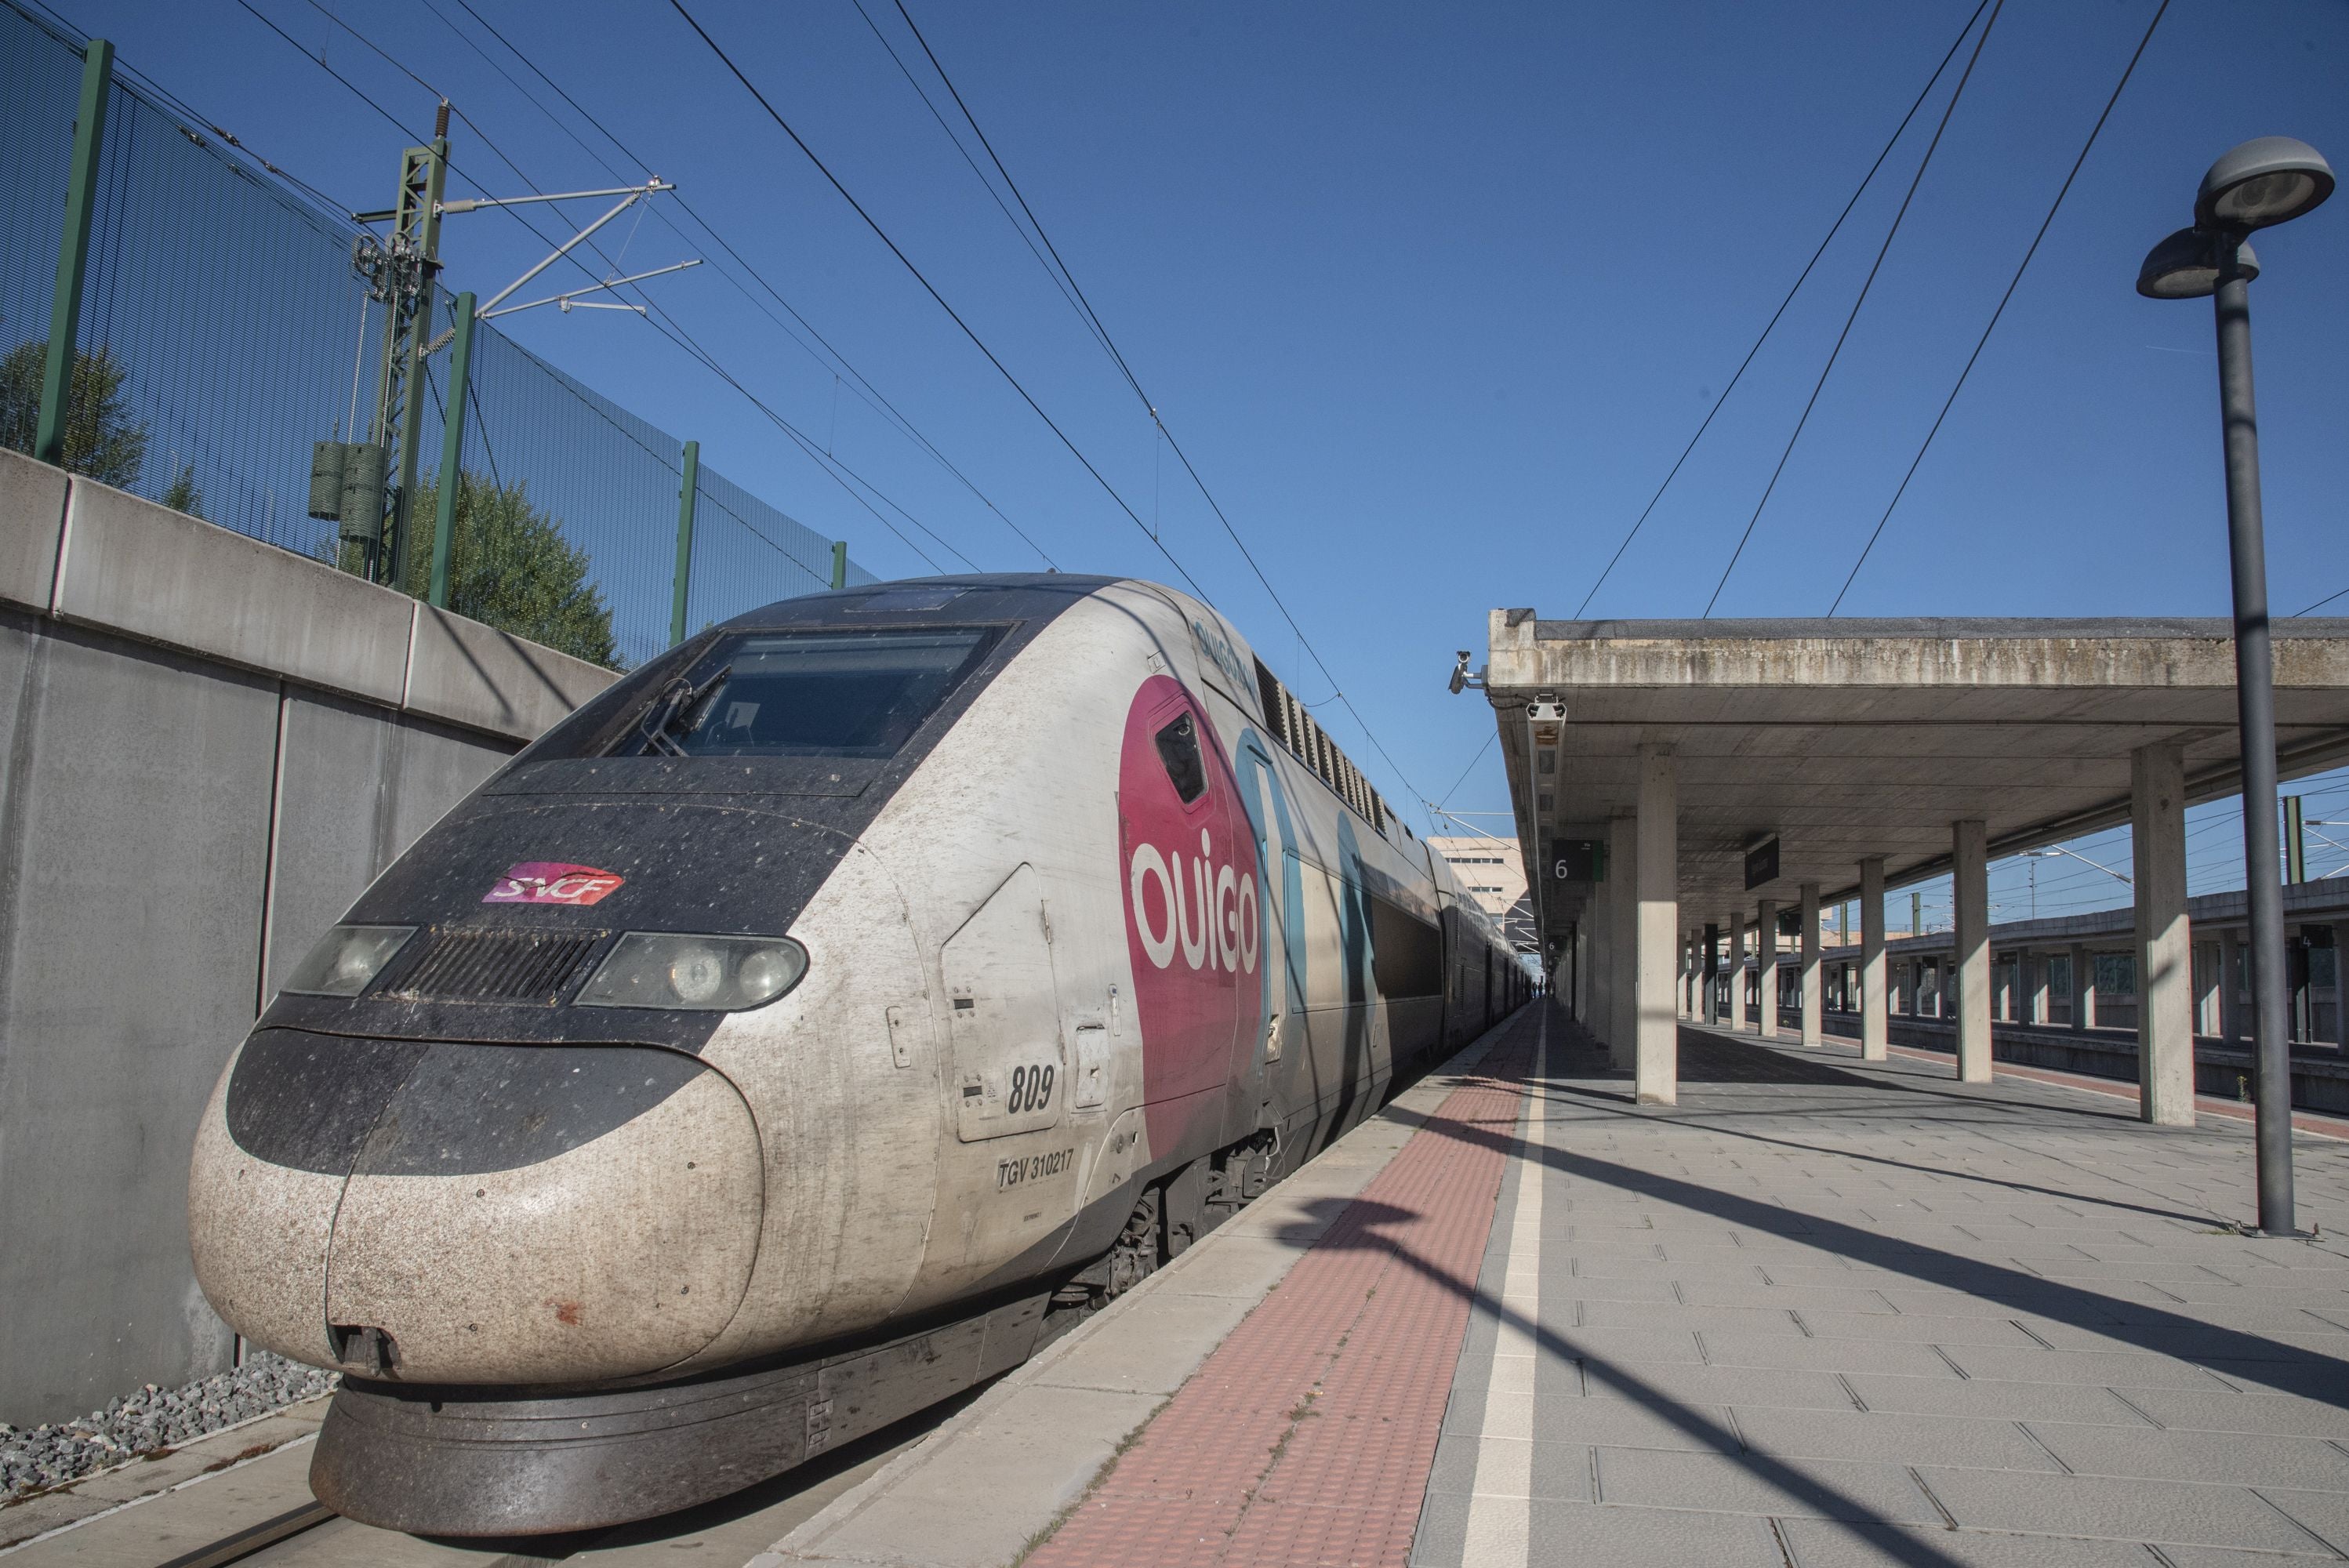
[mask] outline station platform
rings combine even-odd
[[[2349,1141],[2303,1132],[2295,1160],[2308,1241],[2253,1239],[2250,1127],[2209,1114],[2194,1128],[2150,1128],[2112,1093],[2018,1075],[1965,1086],[1929,1056],[1864,1065],[1847,1045],[1810,1049],[1683,1025],[1678,1106],[1637,1106],[1628,1074],[1553,1007],[1537,1002],[1423,1080],[1168,1266],[992,1386],[723,1503],[583,1541],[430,1542],[333,1520],[244,1560],[271,1568],[380,1562],[415,1568],[856,1565],[860,1568],[1238,1564],[1607,1565],[2243,1568],[2349,1557]],[[54,1533],[5,1549],[6,1568],[217,1560],[187,1549],[301,1504],[311,1410],[297,1410],[47,1501]]]
[[[2192,1130],[2147,1128],[2126,1101],[2029,1078],[1961,1086],[1926,1059],[1862,1065],[1851,1047],[1801,1047],[1683,1026],[1678,1107],[1634,1105],[1627,1075],[1552,1008],[1537,1004],[1386,1112],[1082,1331],[782,1540],[757,1563],[1276,1564],[1854,1564],[2207,1565],[2338,1559],[2349,1550],[2349,1143],[2303,1136],[2297,1168],[2312,1242],[2245,1238],[2234,1228],[2253,1212],[2249,1129],[2214,1117]],[[1237,1295],[1269,1263],[1279,1274],[1244,1315]],[[1148,1414],[1118,1431],[1085,1395]],[[1234,1323],[1177,1382],[1207,1325]]]

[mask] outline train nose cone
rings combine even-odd
[[[343,1040],[267,1030],[250,1042],[228,1086],[222,1126],[241,1153],[298,1181],[339,1177],[325,1243],[323,1293],[255,1318],[305,1317],[317,1327],[292,1353],[361,1375],[421,1382],[528,1384],[608,1378],[656,1371],[701,1350],[728,1324],[748,1284],[761,1222],[761,1156],[750,1110],[725,1077],[681,1052],[626,1046],[519,1046]]]
[[[390,1336],[403,1380],[533,1383],[648,1373],[683,1359],[716,1338],[742,1297],[755,1255],[761,1208],[760,1146],[749,1108],[724,1077],[678,1053],[630,1047],[500,1047],[436,1046],[396,1101],[347,1181],[329,1243],[326,1310],[329,1325],[380,1328]]]

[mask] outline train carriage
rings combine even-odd
[[[437,1534],[504,1534],[586,1527],[664,1511],[740,1487],[1016,1363],[1059,1326],[1127,1288],[1377,1107],[1398,1081],[1474,1037],[1525,998],[1526,972],[1459,886],[1216,611],[1138,581],[1049,574],[920,580],[791,599],[709,629],[626,677],[536,742],[429,831],[368,889],[291,977],[224,1072],[196,1145],[190,1209],[199,1280],[223,1317],[254,1343],[346,1374],[313,1465],[320,1498],[356,1519]]]

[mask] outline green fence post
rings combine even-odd
[[[470,363],[475,324],[475,295],[470,292],[458,294],[454,304],[453,338],[445,408],[442,454],[437,484],[436,511],[429,602],[435,608],[447,609],[456,506],[461,485],[461,457],[464,418],[469,394]]]
[[[832,557],[831,587],[835,590],[846,588],[847,583],[848,548],[845,541],[835,541],[832,548]]]
[[[698,480],[698,443],[695,439],[684,442],[683,459],[672,598],[671,646],[682,642],[687,634],[688,593]]]
[[[91,39],[88,46],[69,172],[50,328],[33,454],[39,460],[62,466],[78,341],[81,299],[96,196],[96,184],[113,57],[113,46],[105,39]]]

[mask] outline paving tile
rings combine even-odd
[[[1950,1346],[1946,1353],[1968,1377],[1978,1379],[2076,1383],[2117,1387],[2172,1387],[2208,1388],[2219,1385],[2205,1367],[2168,1357],[2147,1353],[2055,1350],[2041,1348],[2016,1349],[1975,1346]]]
[[[2291,1490],[2280,1484],[2262,1484],[2259,1489],[2261,1495],[2336,1550],[2349,1555],[2349,1493],[2334,1491],[2309,1491]]]
[[[2282,1554],[2222,1547],[2165,1544],[2160,1551],[2169,1568],[2294,1568],[2295,1564],[2321,1563],[2334,1563],[2341,1560],[2333,1553],[2312,1542],[2303,1553]]]
[[[2235,1359],[2222,1357],[2206,1357],[2201,1364],[2229,1383],[2251,1392],[2269,1391],[2310,1397],[2349,1406],[2349,1365],[2329,1360],[2320,1363],[2289,1363]]]
[[[1962,1528],[2091,1536],[2106,1539],[2243,1547],[2275,1552],[2306,1552],[2309,1535],[2248,1488],[2073,1475],[2028,1475],[2011,1472],[1933,1468],[1920,1470],[1933,1495]]]
[[[1813,1369],[1846,1373],[1864,1372],[1924,1377],[1957,1376],[1940,1354],[1930,1345],[1855,1337],[1789,1336],[1722,1333],[1709,1333],[1699,1336],[1707,1361],[1715,1366]]]
[[[1773,1406],[1830,1409],[1853,1408],[1850,1396],[1833,1374],[1813,1370],[1654,1364],[1634,1368],[1613,1364],[1586,1363],[1583,1369],[1586,1396],[1596,1398],[1624,1398],[1649,1405],[1706,1408],[1731,1405]]]
[[[1775,1310],[1840,1312],[1861,1315],[1892,1315],[1900,1310],[1884,1298],[1892,1291],[1882,1293],[1864,1286],[1810,1288],[1767,1284],[1757,1280],[1745,1283],[1691,1283],[1683,1285],[1680,1297],[1692,1306],[1746,1307]]]
[[[2045,1347],[2012,1317],[1986,1315],[1822,1312],[1806,1311],[1798,1314],[1802,1329],[1820,1339],[1852,1337],[1922,1345],[1973,1345]]]
[[[1701,1563],[1706,1568],[1785,1568],[1785,1558],[1767,1520],[1748,1515],[1538,1501],[1532,1508],[1526,1568],[1683,1568]]]
[[[1938,1522],[1940,1517],[1905,1470],[1897,1465],[1857,1463],[1755,1453],[1729,1455],[1600,1448],[1596,1458],[1599,1496],[1604,1502],[1627,1506],[1858,1520]]]
[[[2074,1384],[1996,1381],[1984,1379],[1920,1378],[1857,1375],[1845,1380],[1868,1410],[1924,1415],[1944,1415],[2032,1421],[2064,1421],[2145,1428],[2152,1422],[2109,1389]]]
[[[2349,1454],[2322,1439],[2230,1432],[2137,1429],[2049,1423],[2033,1432],[2071,1470],[2084,1474],[2278,1487],[2321,1491],[2349,1491]]]
[[[2132,1389],[2126,1395],[2128,1402],[2161,1426],[2176,1429],[2312,1437],[2349,1441],[2349,1408],[2333,1402],[2285,1394],[2185,1389]]]
[[[1695,1335],[1679,1327],[1640,1327],[1621,1326],[1561,1326],[1544,1323],[1543,1348],[1571,1359],[1627,1365],[1663,1363],[1702,1364],[1704,1359]]]
[[[1734,1408],[1730,1412],[1741,1439],[1754,1451],[1776,1455],[1861,1461],[2054,1471],[2061,1468],[2044,1448],[2012,1420],[1879,1412]],[[2100,1432],[2114,1429],[2064,1427],[2054,1430]],[[2145,1435],[2158,1439],[2168,1435],[2146,1429]]]
[[[2161,1568],[2160,1561],[2139,1543],[2067,1537],[1952,1531],[1943,1527],[1909,1527],[1831,1521],[1789,1519],[1780,1526],[1799,1568],[1892,1568],[1896,1565],[1929,1565],[1932,1568]],[[2257,1560],[2270,1568],[2284,1568],[2278,1558],[2264,1553]]]
[[[1656,1302],[1620,1302],[1599,1300],[1580,1303],[1580,1327],[1629,1326],[1688,1333],[1729,1333],[1800,1337],[1806,1331],[1785,1308],[1764,1307],[1687,1306]]]

